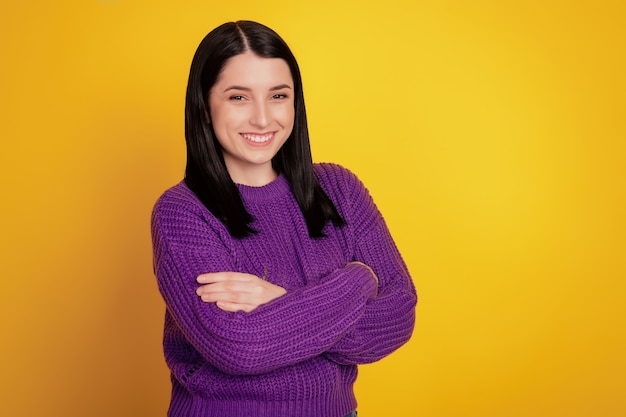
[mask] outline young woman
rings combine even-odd
[[[154,265],[159,287],[167,307],[164,332],[164,352],[172,377],[171,417],[340,417],[357,415],[353,390],[358,364],[371,363],[386,356],[408,341],[413,331],[416,296],[410,276],[381,216],[364,186],[352,173],[335,164],[312,164],[301,78],[297,62],[285,42],[272,30],[254,21],[227,23],[211,31],[199,45],[191,66],[186,99],[185,122],[187,164],[184,181],[165,192],[154,206],[152,221]]]

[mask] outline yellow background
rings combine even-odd
[[[402,349],[379,363],[362,367],[357,387],[361,416],[626,416],[626,372],[625,161],[625,6],[618,0],[559,1],[441,0],[407,1],[141,1],[119,0],[49,1],[4,1],[0,7],[0,118],[0,306],[1,414],[7,416],[165,416],[170,386],[161,351],[162,304],[151,269],[149,214],[157,195],[182,177],[184,166],[183,109],[187,74],[193,52],[204,34],[223,21],[246,18],[261,21],[276,29],[291,45],[302,67],[315,160],[340,162],[357,173],[373,193],[412,272],[420,297],[414,339]]]

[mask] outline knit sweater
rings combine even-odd
[[[172,395],[168,417],[342,417],[357,407],[353,387],[357,372],[357,365],[377,361],[403,345],[413,332],[416,295],[410,276],[382,217],[362,183],[349,171],[337,165],[315,164],[315,175],[347,224],[341,227],[326,224],[323,238],[310,238],[306,223],[286,178],[281,175],[270,184],[260,187],[237,185],[246,208],[254,218],[252,226],[258,233],[241,239],[232,237],[225,226],[210,213],[183,182],[166,191],[155,204],[152,219],[154,266],[159,289],[165,301],[164,354],[172,376]],[[286,294],[258,307],[251,312],[224,312],[213,303],[205,303],[195,294],[197,275],[219,271],[234,271],[254,274],[286,289]],[[370,266],[378,278],[378,286],[370,270]]]

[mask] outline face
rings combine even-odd
[[[294,122],[294,85],[290,70],[286,62],[278,58],[262,58],[249,51],[229,59],[209,93],[210,120],[217,139],[221,146],[227,169],[234,183],[256,186],[264,185],[276,178],[276,174],[272,168],[271,161],[291,134]]]

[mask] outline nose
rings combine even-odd
[[[268,125],[270,118],[270,114],[267,103],[263,101],[257,101],[254,106],[250,121],[252,125],[260,127],[264,127]]]

